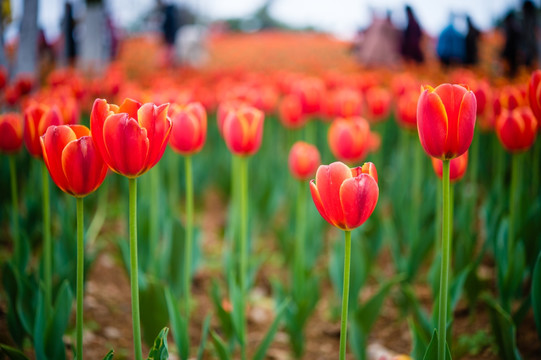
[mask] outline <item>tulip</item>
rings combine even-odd
[[[308,179],[314,175],[318,166],[320,165],[320,155],[318,150],[315,146],[302,141],[297,141],[290,150],[288,161],[290,172],[297,180],[303,181]]]
[[[261,111],[248,105],[243,105],[236,110],[230,111],[224,121],[223,128],[223,135],[227,146],[232,153],[239,156],[249,156],[255,154],[260,148],[262,139],[264,115]]]
[[[541,122],[541,70],[537,70],[532,73],[529,84],[528,91],[528,98],[530,106],[538,122]]]
[[[385,120],[388,116],[390,111],[391,101],[391,95],[389,91],[383,88],[373,87],[367,91],[365,95],[368,113],[367,114],[368,119],[374,122],[379,122]]]
[[[130,272],[132,311],[132,319],[135,359],[142,360],[142,353],[140,321],[137,246],[137,178],[155,166],[162,156],[169,140],[172,124],[168,116],[169,103],[158,106],[148,103],[142,105],[138,102],[127,98],[120,107],[109,103],[103,99],[96,99],[93,105],[90,118],[92,136],[94,143],[108,166],[114,171],[129,178],[129,227],[130,249]]]
[[[368,153],[370,146],[370,128],[368,122],[363,118],[357,117],[346,119],[340,118],[333,121],[328,132],[328,141],[332,154],[339,160],[347,162],[357,162],[362,160]]]
[[[302,105],[300,101],[297,96],[291,95],[286,95],[280,103],[278,111],[279,111],[279,118],[283,126],[289,129],[295,129],[303,127],[306,123],[308,119],[303,113]]]
[[[24,131],[24,142],[30,154],[35,157],[42,158],[42,150],[40,142],[40,138],[45,132],[49,126],[62,124],[62,116],[57,106],[52,106],[50,107],[43,104],[32,103],[24,110],[24,120],[25,124]]]
[[[466,171],[468,163],[468,151],[460,156],[450,160],[450,182],[452,183],[460,180],[464,175]],[[439,178],[442,179],[443,173],[443,161],[439,159],[431,158],[434,171]]]
[[[231,111],[235,111],[242,106],[248,105],[246,102],[238,100],[230,100],[220,103],[217,109],[217,124],[219,132],[223,137],[223,127],[225,120]]]
[[[538,122],[530,109],[526,107],[522,107],[511,110],[503,110],[496,122],[496,133],[501,143],[506,150],[513,153],[522,152],[527,150],[532,146],[535,141],[537,133]]]
[[[325,89],[324,84],[321,79],[315,78],[305,78],[297,81],[292,87],[291,93],[295,95],[300,99],[302,106],[303,110],[303,114],[308,115],[317,115],[321,111],[321,107],[324,97]]]
[[[435,88],[426,86],[419,97],[417,111],[417,121],[419,137],[422,145],[427,154],[438,159],[449,160],[466,152],[472,141],[474,132],[476,113],[477,109],[475,95],[464,87],[459,85],[443,84]]]
[[[362,116],[363,106],[363,100],[361,95],[358,91],[351,89],[345,88],[341,89],[334,93],[334,96],[330,98],[331,103],[328,105],[330,106],[329,113],[330,117],[339,117],[346,118],[358,116]]]
[[[379,195],[379,190],[377,182],[377,172],[373,163],[366,163],[361,167],[351,169],[346,165],[340,162],[336,162],[329,165],[323,165],[318,168],[315,181],[310,181],[310,189],[314,203],[320,214],[328,223],[345,231],[345,246],[344,269],[341,323],[339,360],[344,360],[346,352],[347,327],[351,246],[351,230],[360,226],[368,219],[375,209]]]
[[[207,115],[205,109],[200,103],[190,103],[184,106],[173,105],[171,119],[173,125],[169,141],[173,150],[182,155],[191,155],[200,151],[205,143],[207,131]]]
[[[20,115],[16,113],[6,113],[0,115],[0,134],[2,134],[0,138],[0,152],[9,154],[13,154],[19,151],[22,145],[23,139],[23,126],[22,119]]]
[[[107,172],[107,166],[101,157],[92,140],[89,129],[81,125],[62,125],[60,126],[50,126],[44,135],[40,138],[44,161],[53,180],[61,190],[77,198],[77,274],[76,278],[77,298],[76,321],[77,342],[76,355],[77,359],[83,359],[83,301],[84,271],[83,198],[97,189],[103,181]]]
[[[415,131],[417,130],[417,107],[419,96],[418,92],[410,90],[401,95],[397,100],[396,119],[399,125],[404,128],[408,130]]]

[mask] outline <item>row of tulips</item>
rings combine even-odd
[[[25,140],[30,153],[43,159],[54,181],[61,189],[77,198],[78,249],[77,278],[77,350],[82,352],[82,298],[83,240],[82,197],[95,190],[103,180],[107,167],[129,178],[130,212],[130,250],[133,324],[136,358],[141,358],[137,271],[136,178],[150,170],[162,157],[169,139],[174,150],[186,156],[186,203],[185,276],[184,285],[189,287],[193,214],[193,201],[190,156],[202,148],[206,134],[206,114],[200,105],[192,104],[185,107],[147,104],[126,100],[120,107],[98,99],[94,104],[90,121],[92,138],[87,127],[77,125],[59,125],[64,122],[57,109],[42,104],[30,105],[25,111]],[[435,89],[428,88],[423,91],[415,114],[421,144],[428,154],[444,162],[434,161],[436,170],[442,168],[443,188],[443,232],[439,304],[438,328],[432,345],[427,345],[427,352],[437,348],[438,358],[444,358],[447,323],[447,291],[449,279],[451,216],[449,178],[458,179],[465,168],[465,155],[474,134],[475,116],[479,112],[472,92],[458,86],[444,85]],[[233,321],[242,356],[246,357],[245,315],[249,253],[248,236],[248,157],[255,154],[261,145],[263,128],[263,112],[245,104],[248,99],[235,99],[237,103],[225,102],[218,110],[218,127],[229,149],[237,157],[232,163],[232,194],[240,216],[238,229],[233,231],[239,255],[233,278],[238,279],[237,292],[232,291]],[[375,167],[371,162],[353,170],[337,163],[319,168],[315,181],[310,186],[317,209],[330,224],[346,231],[342,304],[341,358],[345,355],[346,321],[348,316],[349,258],[351,243],[350,231],[365,222],[375,208],[379,192]],[[375,152],[385,138],[377,140],[365,119],[350,116],[360,113],[358,96],[344,91],[337,103],[342,112],[334,112],[334,116],[350,117],[333,121],[328,132],[329,147],[334,157],[349,163],[360,162],[370,151]],[[496,119],[496,132],[506,150],[521,152],[532,146],[538,126],[532,112],[526,108],[507,109]],[[311,145],[299,143],[293,148],[289,162],[293,173],[304,180],[319,162]],[[44,172],[44,276],[46,309],[51,307],[51,247],[47,186]],[[321,84],[310,78],[304,90],[291,89],[300,101],[302,117],[308,119],[321,111]],[[303,209],[299,213],[293,285],[306,278],[303,262]],[[14,151],[20,144],[21,122],[17,115],[3,115],[2,126],[14,138],[7,138],[4,151]],[[517,194],[513,194],[518,180],[514,174],[521,172],[513,159],[511,195],[511,208],[515,207]],[[511,252],[515,251],[513,223],[510,213],[507,246]],[[502,287],[502,307],[509,313],[509,293]],[[184,289],[184,317],[189,317],[189,289]],[[539,73],[534,73],[529,97],[539,86]],[[227,352],[217,334],[212,333],[217,349]],[[312,130],[306,124],[306,139],[317,142]],[[538,112],[539,104],[532,101],[531,109]],[[304,150],[308,163],[298,154]],[[281,110],[282,117],[286,117],[286,110]],[[408,115],[398,115],[405,120]],[[406,112],[412,113],[410,105]]]

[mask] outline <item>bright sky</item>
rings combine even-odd
[[[519,8],[523,0],[354,0],[275,0],[270,13],[277,19],[295,26],[314,26],[346,38],[351,37],[358,27],[363,27],[369,24],[372,12],[383,15],[387,9],[392,11],[393,20],[400,27],[405,21],[404,6],[406,2],[412,6],[422,27],[431,34],[437,35],[447,23],[451,11],[460,14],[469,14],[480,29],[488,29],[496,18],[500,17],[511,8]],[[241,17],[248,16],[261,6],[265,0],[167,0],[171,2],[189,5],[199,13],[210,19],[221,19],[229,17]],[[126,27],[149,11],[155,4],[157,0],[104,0],[118,24]],[[46,30],[48,39],[55,38],[60,32],[59,26],[65,0],[40,0],[39,22]],[[17,18],[22,12],[22,0],[11,0],[14,17]],[[82,4],[85,0],[70,0],[74,3]],[[535,0],[536,5],[539,6],[539,0]]]

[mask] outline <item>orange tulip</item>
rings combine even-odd
[[[363,118],[359,117],[349,118],[350,119],[339,118],[333,121],[329,129],[328,136],[328,141],[332,154],[339,160],[347,162],[357,162],[364,158],[369,151],[370,143],[370,130],[368,122]]]
[[[261,145],[262,140],[264,116],[263,112],[249,105],[242,105],[237,109],[229,112],[224,121],[223,128],[223,136],[227,146],[231,152],[237,155],[245,156],[252,155],[258,151]]]
[[[443,84],[435,88],[426,85],[418,100],[417,115],[417,126],[421,144],[428,155],[442,160],[455,158],[466,152],[472,142],[474,131],[476,115],[476,99],[474,93],[459,85]]]
[[[453,182],[459,181],[464,175],[466,171],[468,162],[468,152],[465,153],[457,157],[450,160],[450,181]],[[437,176],[441,179],[443,172],[443,167],[442,160],[431,157],[432,161],[433,168]]]
[[[316,179],[310,182],[310,187],[313,200],[316,207],[323,218],[330,224],[343,230],[349,231],[358,227],[364,223],[374,211],[379,197],[379,188],[377,182],[377,172],[373,163],[365,163],[362,167],[350,168],[342,162],[335,162],[329,165],[321,165],[318,169],[316,175]]]
[[[184,106],[180,106],[175,104],[171,107],[171,118],[173,126],[171,131],[170,144],[173,150],[183,155],[189,155],[199,152],[205,144],[207,131],[207,115],[203,106],[198,101]]]
[[[92,137],[95,144],[107,165],[114,171],[129,178],[136,178],[151,169],[162,157],[168,142],[172,125],[171,121],[167,115],[169,104],[157,106],[151,103],[142,104],[127,98],[120,107],[113,104],[109,104],[103,99],[95,99],[90,118]]]
[[[22,119],[20,115],[16,113],[5,113],[0,115],[0,151],[6,153],[14,153],[20,150],[22,145],[23,137],[23,124]]]
[[[289,154],[288,163],[290,171],[295,178],[299,180],[306,180],[313,176],[321,162],[319,152],[316,146],[302,141],[297,141],[292,147]]]
[[[40,136],[44,134],[49,126],[62,124],[62,116],[57,106],[50,107],[46,105],[33,102],[24,110],[24,120],[25,124],[24,131],[24,142],[30,154],[35,157],[42,158],[42,149],[40,143]]]
[[[93,141],[88,128],[82,125],[62,125],[58,126],[50,126],[40,140],[44,161],[48,169],[52,179],[61,190],[76,197],[83,197],[95,191],[102,183],[106,175],[108,169]]]
[[[541,122],[541,70],[537,70],[532,73],[529,84],[528,92],[528,96],[530,107],[537,120],[538,124]]]
[[[521,107],[513,110],[503,110],[501,115],[497,118],[495,127],[498,138],[505,149],[510,152],[520,152],[528,150],[532,146],[536,139],[538,123],[531,109],[527,107]]]

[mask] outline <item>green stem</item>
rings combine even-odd
[[[515,232],[515,221],[517,217],[517,205],[519,188],[520,166],[520,154],[512,154],[512,167],[510,191],[509,217],[508,226],[508,263],[512,257],[514,252]]]
[[[49,176],[47,168],[44,162],[42,162],[42,175],[43,197],[43,221],[44,249],[43,253],[44,259],[44,273],[45,295],[45,301],[47,312],[52,308],[52,248],[50,216],[50,203],[49,180]]]
[[[540,163],[541,147],[541,139],[538,139],[535,144],[533,148],[532,161],[533,166],[532,185],[532,192],[533,196],[537,196],[538,192],[539,176],[540,169],[539,169],[541,165]]]
[[[479,143],[481,139],[479,135],[481,134],[474,134],[477,136],[474,136],[472,142],[470,156],[469,154],[471,161],[471,183],[475,186],[477,186],[478,164],[479,156]]]
[[[248,185],[248,174],[247,170],[248,164],[248,157],[241,157],[239,160],[240,179],[239,188],[240,192],[239,196],[240,204],[240,261],[240,274],[239,278],[240,282],[242,303],[241,310],[241,317],[243,320],[241,336],[242,349],[241,349],[242,359],[246,359],[246,332],[245,315],[246,307],[247,279],[248,241],[248,203],[247,199]]]
[[[174,216],[176,216],[178,207],[177,205],[178,199],[178,188],[179,184],[178,175],[178,160],[176,155],[173,151],[169,151],[169,193],[168,195],[170,203],[170,208]]]
[[[316,137],[314,119],[309,119],[305,125],[305,141],[311,144],[317,145],[316,144]]]
[[[340,336],[340,345],[339,360],[345,360],[346,353],[347,331],[348,309],[349,292],[350,280],[350,269],[351,247],[351,231],[345,231],[345,242],[344,265],[343,287],[342,300],[341,327]]]
[[[138,269],[137,242],[137,178],[129,178],[129,228],[130,250],[130,277],[131,287],[132,317],[133,335],[135,359],[138,360],[142,360],[142,351],[141,338],[140,321],[139,298]]]
[[[19,222],[18,199],[18,194],[16,174],[16,167],[15,156],[9,156],[10,176],[11,188],[12,210],[12,232],[14,248],[14,258],[18,265],[22,265],[21,252],[21,246],[19,238]]]
[[[443,175],[442,179],[443,205],[442,247],[441,248],[442,253],[440,279],[439,303],[438,330],[438,360],[445,360],[445,355],[447,315],[448,292],[450,265],[451,241],[450,234],[451,236],[451,220],[452,206],[450,197],[450,160],[443,160]]]
[[[186,232],[184,260],[184,298],[186,322],[188,322],[190,311],[190,296],[191,274],[192,242],[193,242],[193,225],[194,219],[193,210],[194,206],[193,193],[192,160],[191,156],[186,156],[185,159],[186,194]]]
[[[84,273],[84,225],[83,214],[84,216],[83,198],[77,198],[77,265],[76,298],[77,303],[76,314],[76,336],[77,340],[76,357],[77,360],[83,360],[83,319]]]
[[[296,289],[296,293],[303,294],[304,274],[305,264],[304,266],[305,244],[306,216],[306,191],[305,182],[299,180],[298,184],[299,184],[297,197],[296,232],[295,253],[294,280],[293,289]]]
[[[156,275],[159,270],[159,259],[157,255],[160,243],[159,240],[159,229],[158,225],[159,219],[159,190],[160,186],[159,171],[159,167],[155,166],[149,173],[150,196],[149,213],[150,220],[149,229],[150,236],[149,247],[149,253],[150,263],[148,264],[148,268],[152,274]]]

